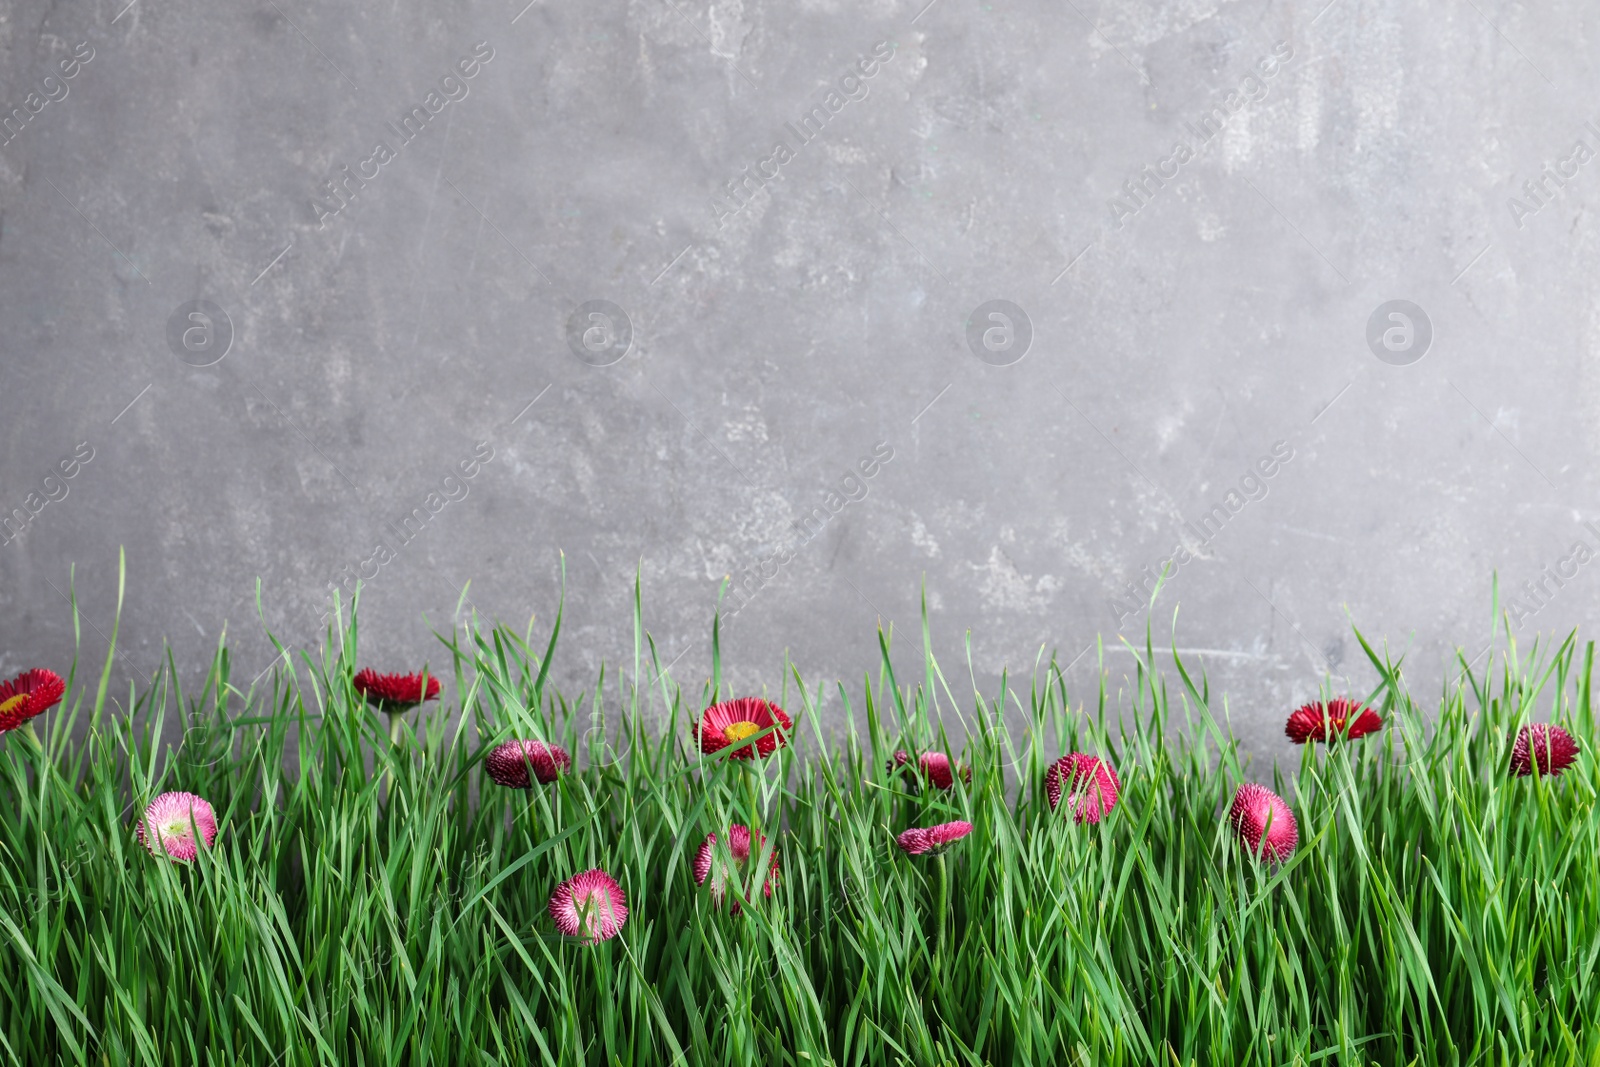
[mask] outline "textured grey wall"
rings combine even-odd
[[[13,0],[0,6],[0,351],[0,506],[11,514],[0,556],[0,669],[60,663],[70,648],[69,566],[92,627],[109,628],[118,545],[130,560],[122,670],[150,670],[166,637],[195,666],[226,620],[246,678],[271,660],[251,603],[260,576],[267,622],[290,643],[312,639],[331,586],[365,571],[366,661],[390,669],[442,658],[428,627],[448,624],[464,583],[480,612],[518,625],[553,612],[561,548],[571,589],[560,678],[570,686],[631,655],[629,587],[641,559],[649,627],[685,681],[704,677],[717,585],[729,574],[746,589],[726,636],[731,677],[742,686],[777,685],[785,648],[811,678],[856,678],[873,663],[880,616],[914,643],[921,581],[952,680],[969,627],[981,685],[1050,645],[1070,662],[1099,634],[1139,630],[1127,587],[1184,547],[1161,610],[1230,696],[1235,721],[1273,755],[1287,704],[1312,695],[1325,671],[1368,682],[1348,622],[1409,651],[1413,684],[1431,693],[1450,645],[1487,640],[1491,572],[1511,591],[1543,578],[1546,593],[1513,602],[1521,637],[1583,623],[1600,600],[1596,482],[1600,113],[1592,5],[1491,0],[1254,2],[888,0],[364,3]]]

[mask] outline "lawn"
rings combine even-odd
[[[0,1058],[9,1063],[268,1064],[1600,1064],[1600,830],[1591,692],[1593,644],[1516,645],[1501,629],[1489,656],[1457,662],[1434,696],[1419,702],[1380,643],[1361,641],[1378,683],[1371,692],[1343,693],[1382,720],[1366,737],[1350,722],[1300,749],[1297,766],[1246,766],[1227,723],[1226,704],[1168,638],[1145,637],[1128,671],[1073,687],[1046,657],[985,695],[934,661],[924,622],[920,675],[896,676],[883,633],[877,676],[842,686],[784,664],[761,693],[727,691],[718,657],[710,682],[686,693],[661,667],[635,598],[634,653],[581,693],[560,694],[549,681],[560,613],[521,632],[486,624],[445,632],[411,664],[367,664],[355,620],[342,611],[323,649],[284,650],[283,667],[243,690],[224,645],[195,689],[175,662],[144,685],[113,693],[109,665],[65,665],[65,700],[0,739]],[[1514,773],[1519,730],[1542,720],[1564,725],[1579,753],[1559,775]],[[404,715],[355,684],[360,669],[437,671],[443,692]],[[1239,785],[1255,779],[1283,798],[1230,815]],[[203,798],[163,809],[138,833],[146,804],[175,790]],[[754,701],[701,720],[706,708],[744,697],[770,699],[792,728]],[[1071,752],[1081,756],[1048,789],[1051,766]],[[541,744],[491,754],[512,738]]]

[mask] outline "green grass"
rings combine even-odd
[[[635,600],[634,659],[571,697],[549,684],[560,616],[534,637],[497,627],[443,633],[431,659],[453,701],[413,716],[398,748],[350,688],[359,659],[354,621],[244,693],[223,646],[198,692],[184,692],[173,662],[148,684],[113,700],[108,673],[74,678],[36,748],[20,730],[0,744],[0,1059],[15,1064],[647,1064],[1600,1064],[1600,847],[1589,644],[1520,650],[1504,637],[1474,670],[1462,659],[1427,710],[1405,690],[1398,664],[1363,641],[1379,683],[1369,697],[1390,725],[1384,734],[1335,748],[1312,747],[1274,785],[1297,812],[1302,845],[1285,866],[1260,866],[1234,842],[1220,816],[1245,772],[1219,696],[1179,661],[1169,677],[1150,668],[1165,651],[1147,638],[1128,677],[1073,693],[1052,660],[985,699],[949,682],[926,649],[920,677],[896,677],[884,636],[880,672],[859,686],[824,685],[785,665],[768,695],[796,717],[796,743],[762,766],[699,760],[686,725],[723,686],[686,694],[664,675]],[[736,916],[715,909],[688,869],[702,836],[736,821],[773,833],[784,872],[777,894]],[[134,811],[163,789],[195,791],[214,803],[223,829],[215,847],[190,866],[155,860],[133,841]],[[597,865],[624,885],[632,912],[620,937],[596,946],[559,939],[544,908],[556,882]],[[1042,792],[1044,767],[1075,748],[1110,757],[1125,785],[1119,805],[1096,827],[1052,816]],[[530,794],[499,790],[481,774],[487,747],[510,736],[545,736],[574,752],[575,773]],[[1516,728],[1533,718],[1562,721],[1585,751],[1559,779],[1511,779],[1506,770]],[[935,959],[938,863],[899,855],[891,840],[902,828],[962,818],[976,830],[948,854],[949,923]],[[939,796],[910,795],[883,764],[895,747],[957,752],[974,770],[971,784]],[[185,743],[170,751],[158,739],[181,715]],[[825,738],[823,718],[849,728]]]

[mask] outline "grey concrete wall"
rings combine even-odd
[[[1336,688],[1370,683],[1349,625],[1407,652],[1412,683],[1431,694],[1451,647],[1487,641],[1491,574],[1501,574],[1520,639],[1585,623],[1600,599],[1596,481],[1600,113],[1592,4],[1460,0],[868,2],[369,3],[12,0],[0,5],[0,102],[13,117],[0,146],[0,503],[14,518],[0,551],[0,669],[62,664],[74,643],[66,597],[74,566],[91,653],[110,627],[118,546],[129,554],[120,672],[154,668],[164,639],[195,666],[226,623],[245,679],[271,662],[252,601],[259,576],[266,622],[289,643],[312,641],[331,586],[365,570],[365,661],[389,669],[443,658],[429,627],[449,626],[464,585],[479,612],[520,626],[553,613],[562,548],[570,597],[559,679],[574,686],[631,654],[630,584],[641,567],[648,627],[690,685],[706,676],[715,593],[726,574],[752,591],[727,626],[729,673],[739,686],[778,685],[785,649],[812,679],[857,678],[875,662],[878,619],[915,644],[921,583],[952,679],[969,629],[979,685],[1053,647],[1088,692],[1095,636],[1139,631],[1127,588],[1185,547],[1157,613],[1228,694],[1236,725],[1264,755],[1281,753],[1281,716],[1332,672]]]

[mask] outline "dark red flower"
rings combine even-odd
[[[1245,783],[1238,788],[1228,817],[1241,840],[1253,854],[1277,862],[1287,860],[1295,850],[1298,838],[1296,822],[1292,811],[1282,799],[1269,789],[1254,783]]]
[[[1116,805],[1120,789],[1120,781],[1113,767],[1103,759],[1083,753],[1071,753],[1055,761],[1045,773],[1046,793],[1052,810],[1057,808],[1065,788],[1069,809],[1078,823],[1096,823]]]
[[[570,755],[562,747],[537,740],[509,740],[499,745],[486,757],[485,767],[491,779],[503,786],[521,789],[532,789],[533,779],[547,785],[571,767]]]
[[[1528,776],[1536,770],[1543,776],[1559,776],[1575,759],[1579,750],[1575,739],[1563,728],[1551,724],[1535,723],[1522,727],[1514,744],[1511,761],[1513,771],[1518,776]]]
[[[61,678],[49,669],[34,668],[0,684],[0,732],[10,731],[59,703],[64,694],[65,686]]]
[[[409,674],[381,674],[370,669],[362,669],[353,680],[354,688],[369,702],[386,712],[403,712],[427,700],[436,699],[440,691],[439,679],[425,672]]]
[[[948,790],[953,787],[955,774],[959,773],[964,783],[971,783],[972,768],[953,763],[945,753],[935,752],[925,753],[918,757],[916,769],[911,768],[911,756],[906,750],[896,750],[888,764],[888,770],[903,769],[906,780],[913,784],[917,783],[918,775],[939,789]]]
[[[714,705],[705,709],[700,723],[691,725],[702,754],[715,754],[730,745],[765,731],[769,731],[753,745],[746,745],[734,751],[729,758],[743,760],[759,757],[765,759],[787,743],[787,734],[794,727],[791,718],[775,705],[763,699],[746,697]]]
[[[709,878],[711,898],[719,907],[727,893],[727,886],[730,879],[738,882],[747,897],[754,896],[754,884],[745,885],[746,869],[765,846],[766,837],[758,833],[753,836],[747,826],[736,824],[730,827],[728,850],[733,865],[717,862],[716,848],[717,836],[714,832],[707,836],[698,849],[693,866],[693,872],[697,885],[706,885]],[[780,874],[778,852],[774,847],[762,889],[763,895],[770,898]],[[740,910],[740,903],[734,899],[730,913],[737,914]]]
[[[1328,742],[1344,738],[1354,739],[1382,730],[1383,720],[1377,712],[1346,697],[1337,697],[1325,703],[1318,701],[1309,703],[1295,710],[1289,717],[1286,724],[1286,735],[1297,744],[1304,744],[1310,741]]]
[[[942,853],[957,841],[971,833],[974,828],[970,822],[954,821],[925,828],[915,828],[904,831],[895,839],[898,846],[908,855],[937,854]]]

